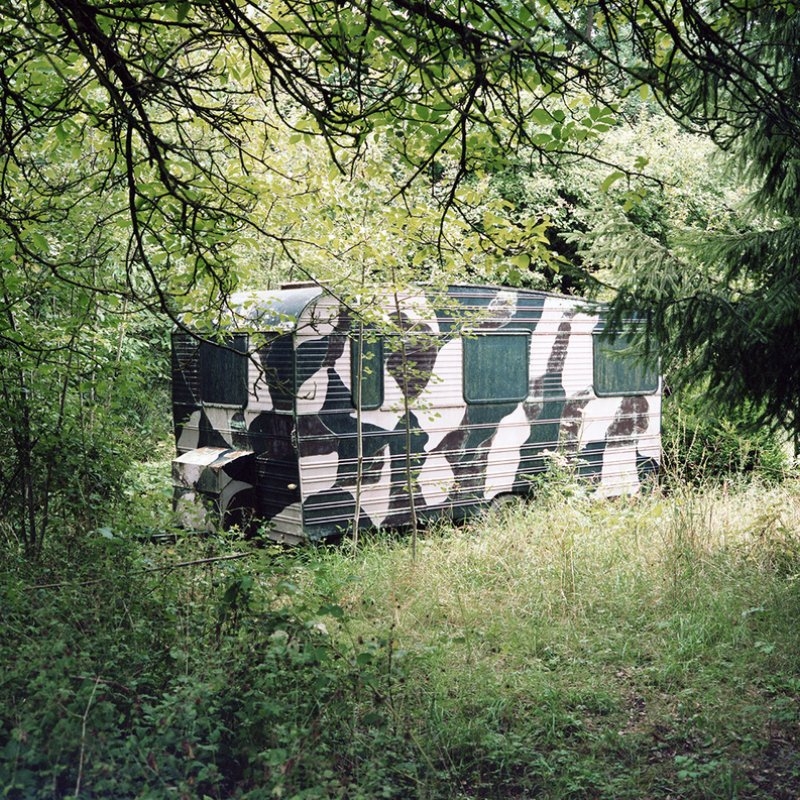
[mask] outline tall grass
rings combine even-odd
[[[410,537],[362,536],[358,544],[279,551],[221,538],[178,537],[172,544],[141,543],[126,537],[125,526],[106,529],[80,553],[55,553],[39,575],[31,565],[4,564],[0,595],[6,615],[0,642],[0,786],[9,798],[91,797],[284,798],[418,798],[422,800],[573,798],[616,800],[727,798],[779,800],[800,797],[800,583],[800,487],[795,483],[695,489],[676,483],[671,492],[604,502],[567,481],[542,486],[537,501],[498,511],[459,529],[445,526],[422,533],[413,554]]]
[[[425,743],[427,755],[465,780],[464,796],[518,796],[513,792],[553,797],[800,797],[800,763],[793,746],[797,725],[800,643],[796,618],[800,609],[800,492],[790,483],[770,489],[753,484],[738,491],[686,489],[609,502],[574,493],[566,502],[559,493],[476,523],[466,529],[429,532],[412,560],[405,542],[375,540],[347,559],[338,552],[327,557],[322,576],[347,610],[349,635],[391,637],[398,653],[410,655],[394,710]]]

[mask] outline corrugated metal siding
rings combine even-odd
[[[278,457],[265,453],[256,456],[256,480],[258,496],[258,514],[268,519],[273,517],[284,508],[300,500],[298,466],[291,442],[290,436],[281,436],[276,433],[271,449],[273,453],[278,452],[284,453],[284,457]]]
[[[172,336],[172,395],[174,403],[183,406],[197,406],[200,401],[199,378],[199,343],[195,338],[184,332],[175,332]]]
[[[498,493],[519,489],[520,471],[536,472],[548,466],[545,450],[553,453],[565,446],[578,455],[590,433],[603,439],[607,430],[621,421],[618,407],[599,405],[593,391],[593,333],[598,323],[598,314],[580,312],[570,298],[508,292],[499,304],[495,288],[456,287],[439,312],[419,313],[425,304],[416,302],[416,324],[438,332],[441,337],[431,377],[424,391],[409,404],[416,419],[413,435],[422,450],[414,456],[420,513],[447,508],[455,495],[464,503],[481,502]],[[327,425],[336,429],[308,435],[306,444],[315,438],[319,453],[302,461],[303,498],[318,496],[313,515],[319,525],[345,525],[353,521],[355,510],[343,495],[354,492],[358,466],[355,412],[350,394],[351,350],[346,346],[327,370],[309,371],[298,407],[301,413],[318,413],[325,406]],[[391,354],[400,352],[399,333],[384,337],[384,401],[379,409],[362,411],[364,460],[361,493],[362,507],[372,519],[409,517],[406,509],[398,513],[396,496],[406,477],[404,414],[402,377],[388,367]],[[531,330],[528,398],[522,403],[489,403],[484,415],[463,400],[462,342],[444,338],[464,326],[478,334],[495,330],[501,324],[504,330]],[[629,490],[637,480],[637,444],[609,439],[609,456],[595,473],[609,493]],[[659,408],[654,406],[648,411],[650,435],[639,434],[639,449],[658,451]],[[580,406],[569,419],[565,419],[567,405],[574,403],[596,406],[587,415]],[[457,447],[446,447],[446,440],[456,429],[464,436]],[[413,363],[416,350],[424,349],[412,336],[408,359]],[[473,469],[488,469],[490,474],[475,477]],[[499,428],[495,413],[506,417]],[[480,489],[486,493],[481,497],[469,497]],[[370,425],[383,430],[369,432]]]

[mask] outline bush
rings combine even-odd
[[[393,676],[391,640],[353,639],[353,647],[336,646],[327,628],[344,624],[341,607],[302,595],[291,579],[302,560],[268,550],[251,552],[248,561],[213,559],[231,554],[223,541],[144,547],[104,531],[67,554],[50,550],[38,565],[8,562],[0,586],[0,601],[5,613],[0,649],[4,670],[0,693],[0,786],[8,798],[161,798],[168,795],[184,798],[252,798],[403,797],[414,769],[408,743],[393,728],[386,699]],[[364,745],[380,739],[382,755],[362,769]],[[188,561],[192,566],[169,569],[169,563]]]
[[[684,481],[697,485],[755,477],[768,483],[775,483],[785,477],[789,466],[788,449],[778,433],[759,425],[757,412],[748,406],[734,412],[725,412],[708,404],[700,394],[685,393],[671,397],[665,401],[663,420],[663,474],[670,480]]]
[[[413,559],[409,540],[373,538],[356,549],[253,549],[224,539],[187,537],[155,546],[104,529],[63,546],[55,535],[36,564],[0,551],[0,664],[0,791],[11,800],[117,798],[356,800],[496,800],[526,797],[619,799],[663,795],[781,800],[800,796],[798,685],[798,486],[765,487],[755,482],[738,490],[708,488],[608,502],[538,500],[461,530],[443,527],[421,538]]]

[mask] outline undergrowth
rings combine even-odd
[[[0,637],[0,786],[9,798],[417,798],[435,800],[550,798],[794,798],[800,795],[800,635],[796,621],[800,606],[800,488],[788,481],[778,486],[701,489],[677,486],[671,494],[599,502],[582,492],[543,491],[538,502],[514,507],[463,528],[440,527],[421,536],[414,559],[406,538],[362,538],[356,551],[350,545],[282,550],[228,538],[180,536],[158,544],[132,536],[123,524],[96,532],[67,550],[54,544],[39,565],[5,556],[0,583],[3,625]]]

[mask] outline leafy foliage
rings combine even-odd
[[[769,422],[791,423],[796,403],[794,348],[783,346],[796,330],[795,226],[796,14],[787,4],[740,2],[697,8],[658,2],[632,5],[555,2],[372,2],[162,3],[151,0],[12,2],[0,23],[0,268],[5,419],[2,442],[15,455],[2,480],[12,514],[2,531],[35,553],[63,487],[105,451],[103,473],[125,465],[108,440],[116,425],[111,381],[130,399],[148,380],[123,391],[115,319],[129,326],[143,308],[179,321],[219,304],[236,286],[298,277],[327,281],[356,299],[368,278],[401,289],[411,280],[494,280],[600,294],[619,289],[618,311],[644,307],[668,358],[688,376],[711,375],[713,393],[731,404],[747,398]],[[736,158],[742,177],[753,184],[759,219],[735,219],[704,175],[680,199],[652,168],[649,139],[674,137],[655,105],[681,127],[707,134]],[[680,218],[702,235],[702,245],[677,235]],[[622,218],[602,206],[603,195],[622,211]],[[70,492],[86,497],[91,478]]]
[[[800,768],[792,741],[798,730],[796,662],[798,650],[794,581],[800,556],[793,485],[767,491],[754,485],[712,493],[679,487],[671,499],[653,495],[621,504],[597,503],[575,490],[566,501],[512,508],[474,530],[438,529],[421,539],[413,561],[408,540],[367,540],[355,556],[342,549],[282,552],[276,549],[243,549],[242,542],[181,538],[155,545],[133,540],[123,528],[101,530],[68,548],[55,537],[38,563],[4,555],[0,588],[5,620],[0,637],[0,785],[10,798],[210,797],[489,798],[520,796],[637,798],[662,785],[677,797],[715,797],[730,791],[750,800],[788,799],[797,793]]]
[[[757,422],[761,415],[758,410],[750,411],[744,404],[733,413],[715,413],[705,392],[684,392],[668,401],[663,422],[662,478],[666,486],[726,484],[752,479],[768,483],[778,483],[789,475],[788,443],[767,429],[759,428]]]
[[[7,743],[0,752],[0,777],[7,797],[156,797],[175,790],[186,797],[271,796],[327,797],[342,790],[367,731],[380,732],[389,722],[379,710],[361,711],[358,706],[383,690],[382,666],[387,652],[380,643],[364,643],[354,653],[335,644],[325,626],[342,618],[339,606],[309,603],[289,580],[293,568],[278,557],[260,560],[269,570],[257,581],[252,570],[223,566],[206,580],[180,579],[147,566],[136,554],[137,547],[108,532],[74,554],[104,576],[96,579],[68,564],[27,586],[21,574],[4,584],[3,603],[9,611],[3,637],[3,658],[7,666],[2,687],[4,712],[0,728]],[[385,794],[380,775],[360,775],[359,796],[402,796],[402,781]],[[387,746],[401,746],[387,735]]]
[[[590,251],[598,261],[615,264],[623,270],[616,307],[620,313],[634,306],[647,309],[652,333],[660,342],[676,377],[690,382],[707,378],[710,397],[731,409],[743,403],[758,411],[756,423],[797,428],[796,335],[799,326],[796,257],[798,246],[797,209],[798,188],[796,139],[797,111],[797,14],[784,4],[740,4],[723,8],[713,21],[694,8],[658,13],[658,23],[668,24],[669,56],[662,60],[643,46],[644,80],[654,77],[662,107],[683,125],[698,126],[721,144],[751,190],[750,221],[733,230],[711,225],[688,236],[674,232],[666,241],[658,241],[615,219],[592,235]],[[654,43],[655,28],[634,30],[645,45]]]
[[[165,369],[155,354],[164,353],[163,336],[153,328],[153,320],[131,314],[113,302],[48,279],[41,280],[39,297],[27,295],[25,280],[20,281],[17,296],[11,294],[12,273],[6,272],[0,279],[6,302],[0,361],[4,414],[0,423],[0,440],[8,457],[0,468],[0,541],[11,550],[23,549],[30,557],[39,554],[49,528],[55,523],[65,530],[96,528],[106,520],[115,503],[122,500],[123,477],[133,458],[146,458],[154,432],[165,432],[166,414]]]
[[[344,797],[643,796],[658,787],[675,796],[795,796],[800,768],[788,742],[797,736],[796,542],[793,498],[756,496],[755,509],[735,506],[719,537],[707,526],[719,498],[685,494],[670,506],[656,496],[604,515],[575,490],[566,506],[529,512],[484,534],[426,538],[414,563],[401,544],[372,543],[355,558],[231,553],[229,542],[177,540],[170,548],[132,541],[141,520],[108,526],[116,495],[138,493],[123,477],[160,424],[162,319],[213,306],[238,285],[309,277],[333,282],[354,308],[369,309],[367,277],[399,293],[411,278],[504,280],[567,290],[620,291],[617,310],[644,306],[668,357],[691,378],[710,373],[721,400],[750,399],[756,420],[795,421],[797,301],[797,12],[787,3],[621,4],[535,2],[197,2],[46,0],[7,4],[0,22],[0,440],[8,456],[0,467],[3,629],[0,635],[0,782],[9,797]],[[680,127],[711,135],[755,190],[752,215],[736,214],[734,190],[697,156],[701,147],[650,109],[654,103]],[[721,460],[728,458],[740,433],[721,423],[716,432]]]

